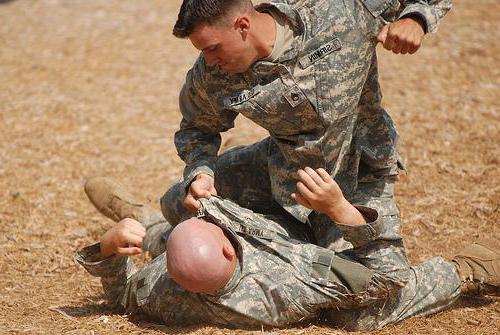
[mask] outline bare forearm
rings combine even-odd
[[[327,214],[333,221],[344,224],[353,225],[357,225],[366,224],[367,222],[359,210],[350,203],[344,198],[340,201],[327,212]]]

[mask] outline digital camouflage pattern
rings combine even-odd
[[[333,325],[350,329],[372,329],[416,315],[428,314],[449,306],[459,295],[460,280],[453,265],[439,258],[432,259],[417,267],[409,267],[399,232],[400,221],[393,194],[394,181],[400,167],[396,149],[397,133],[390,117],[382,108],[375,50],[377,35],[383,24],[407,15],[420,16],[429,32],[435,31],[439,20],[451,6],[448,0],[399,1],[395,0],[352,0],[342,1],[320,0],[293,0],[262,4],[261,8],[288,19],[296,34],[293,44],[275,62],[258,61],[244,74],[228,74],[207,66],[202,54],[189,72],[180,97],[180,107],[183,117],[175,142],[180,156],[186,163],[183,181],[173,186],[162,199],[162,212],[172,226],[189,215],[182,203],[186,188],[195,176],[202,172],[214,175],[218,194],[237,203],[213,197],[209,200],[202,199],[204,217],[217,224],[225,225],[238,251],[239,267],[225,289],[215,296],[188,293],[175,284],[166,272],[166,258],[163,253],[142,270],[136,270],[130,259],[117,257],[100,260],[98,244],[81,250],[75,257],[90,273],[101,277],[109,299],[130,312],[141,311],[168,324],[212,323],[230,327],[258,327],[262,324],[280,326],[317,317],[320,312],[326,312]],[[339,184],[346,198],[364,214],[370,223],[360,226],[342,225],[296,204],[289,195],[295,190],[295,171],[306,166],[326,168]],[[255,144],[230,150],[219,157],[220,133],[232,127],[235,118],[240,112],[269,131],[270,137]],[[149,228],[144,245],[156,254],[163,250],[170,226],[163,222]],[[236,204],[267,215],[256,214]]]
[[[407,15],[416,15],[423,20],[428,31],[436,31],[439,19],[450,9],[450,0],[399,1],[395,0],[355,0],[339,1],[325,0],[290,0],[260,4],[260,10],[272,11],[287,18],[297,35],[291,47],[274,62],[258,61],[244,74],[226,74],[215,67],[208,67],[202,54],[188,74],[180,96],[180,109],[183,117],[179,131],[175,135],[175,142],[180,156],[187,165],[183,174],[186,187],[199,172],[214,175],[221,140],[220,133],[233,127],[235,118],[240,113],[269,131],[270,137],[266,171],[270,180],[272,196],[284,208],[302,222],[306,222],[311,210],[297,204],[289,195],[295,190],[296,171],[306,165],[316,168],[323,167],[334,177],[347,197],[353,196],[358,184],[358,173],[361,163],[389,175],[396,175],[398,168],[396,147],[397,135],[393,122],[381,105],[381,94],[377,76],[377,66],[375,50],[377,34],[385,23]]]
[[[354,245],[353,256],[369,268],[383,272],[402,285],[406,284],[411,274],[400,232],[400,219],[394,196],[394,183],[399,170],[404,169],[396,151],[397,134],[393,121],[382,107],[375,49],[377,35],[384,24],[407,15],[415,15],[422,19],[428,32],[436,31],[439,19],[452,7],[450,0],[408,1],[367,0],[321,1],[302,0],[298,1],[278,1],[260,4],[259,10],[274,11],[274,16],[281,15],[288,18],[297,35],[291,47],[274,62],[257,61],[248,72],[240,74],[223,73],[216,67],[208,67],[202,54],[188,74],[180,96],[180,107],[183,118],[175,139],[179,154],[186,164],[183,180],[172,187],[162,199],[162,213],[172,225],[189,215],[183,204],[186,189],[194,177],[202,172],[215,176],[215,185],[219,195],[260,213],[289,213],[312,229],[314,243],[338,252],[349,250]],[[380,216],[376,224],[342,230],[327,217],[297,204],[289,195],[296,190],[296,171],[304,166],[323,167],[335,178],[347,200],[354,204],[367,206],[377,211]],[[233,121],[240,112],[269,131],[270,137],[252,145],[233,148],[218,156],[221,132],[233,127]],[[368,237],[369,241],[362,245],[357,241]]]
[[[365,225],[349,226],[332,222],[326,215],[313,212],[305,225],[301,223],[279,205],[272,197],[270,180],[267,172],[267,155],[272,139],[268,138],[252,145],[236,147],[224,152],[216,162],[215,173],[215,186],[220,196],[259,213],[271,214],[287,217],[290,222],[296,222],[291,227],[298,238],[338,252],[349,250],[355,258],[368,267],[391,276],[394,281],[398,280],[401,285],[405,284],[409,275],[409,266],[400,232],[399,212],[394,199],[394,176],[376,175],[376,171],[362,164],[360,169],[358,187],[352,196],[347,198],[352,204],[366,208],[376,215],[363,211],[369,223]],[[181,181],[174,185],[162,198],[162,212],[169,223],[175,225],[192,216],[183,203],[185,195],[185,184]]]
[[[198,216],[221,227],[234,245],[238,258],[236,270],[226,287],[214,295],[196,294],[185,291],[172,280],[167,272],[166,254],[155,254],[165,250],[165,241],[171,228],[167,221],[148,227],[144,247],[157,257],[142,269],[138,270],[130,258],[115,256],[101,259],[99,243],[76,252],[75,259],[92,275],[101,277],[104,290],[109,301],[130,313],[143,313],[168,325],[180,325],[202,323],[214,324],[227,327],[258,327],[262,325],[283,326],[301,321],[317,318],[321,312],[326,312],[333,325],[353,329],[371,329],[399,321],[414,315],[425,314],[437,311],[451,304],[459,294],[460,280],[452,265],[439,258],[432,259],[421,266],[411,268],[407,284],[402,288],[389,277],[370,269],[355,261],[346,254],[337,254],[331,250],[298,240],[304,237],[294,230],[293,226],[304,227],[301,223],[288,217],[257,214],[230,201],[214,197],[210,199],[201,199],[202,209],[198,212]],[[366,215],[375,217],[379,214],[368,208],[358,207]],[[359,243],[364,246],[367,242],[360,239]]]

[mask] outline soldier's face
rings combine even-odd
[[[247,36],[246,32],[236,25],[215,25],[201,24],[194,32],[189,35],[189,38],[194,47],[203,52],[206,61],[209,66],[218,66],[223,72],[238,73],[244,72],[256,61],[256,52],[252,46],[250,39],[246,38]]]

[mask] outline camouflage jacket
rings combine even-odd
[[[185,162],[184,179],[187,186],[198,173],[213,174],[221,141],[220,133],[233,127],[236,116],[240,113],[269,131],[272,141],[269,149],[268,166],[273,196],[281,205],[303,223],[311,211],[297,204],[289,195],[295,190],[295,172],[306,165],[316,168],[323,167],[336,179],[348,199],[357,186],[361,162],[381,174],[397,174],[396,132],[393,122],[381,106],[381,95],[378,79],[375,49],[377,35],[383,24],[407,15],[418,15],[423,21],[428,32],[436,31],[439,19],[451,8],[450,0],[278,0],[267,4],[260,4],[261,8],[274,11],[288,20],[296,33],[292,46],[274,62],[258,61],[245,73],[229,74],[208,66],[202,54],[188,73],[180,97],[179,104],[183,118],[174,139],[180,157]]]
[[[85,248],[76,253],[75,258],[90,274],[100,277],[108,300],[130,313],[143,313],[168,325],[207,323],[230,327],[258,327],[262,325],[281,326],[317,317],[321,309],[347,308],[367,304],[386,296],[389,289],[394,286],[380,275],[355,262],[340,257],[330,250],[296,240],[289,229],[291,222],[281,222],[279,218],[271,219],[238,206],[232,202],[212,196],[211,200],[201,199],[202,207],[199,216],[221,227],[234,245],[238,259],[236,271],[226,286],[214,295],[189,293],[176,284],[167,273],[166,253],[161,254],[139,271],[130,258],[117,256],[101,259],[99,243]],[[376,211],[366,208],[360,208],[367,218],[372,220],[371,224],[360,226],[343,226],[347,236],[356,235],[361,245],[374,238],[379,227]]]

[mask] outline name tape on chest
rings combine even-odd
[[[331,41],[321,46],[307,55],[300,58],[299,63],[303,69],[308,67],[314,63],[321,59],[327,55],[335,51],[340,50],[342,46],[340,41],[337,37]]]
[[[228,97],[224,99],[224,106],[229,107],[240,104],[247,101],[251,98],[258,94],[260,92],[255,88],[251,88],[253,89],[242,91],[239,95],[231,97]]]
[[[273,240],[274,236],[273,232],[269,231],[268,231],[254,227],[250,227],[240,224],[236,229],[237,232],[244,235],[249,236],[260,238],[268,240]]]

